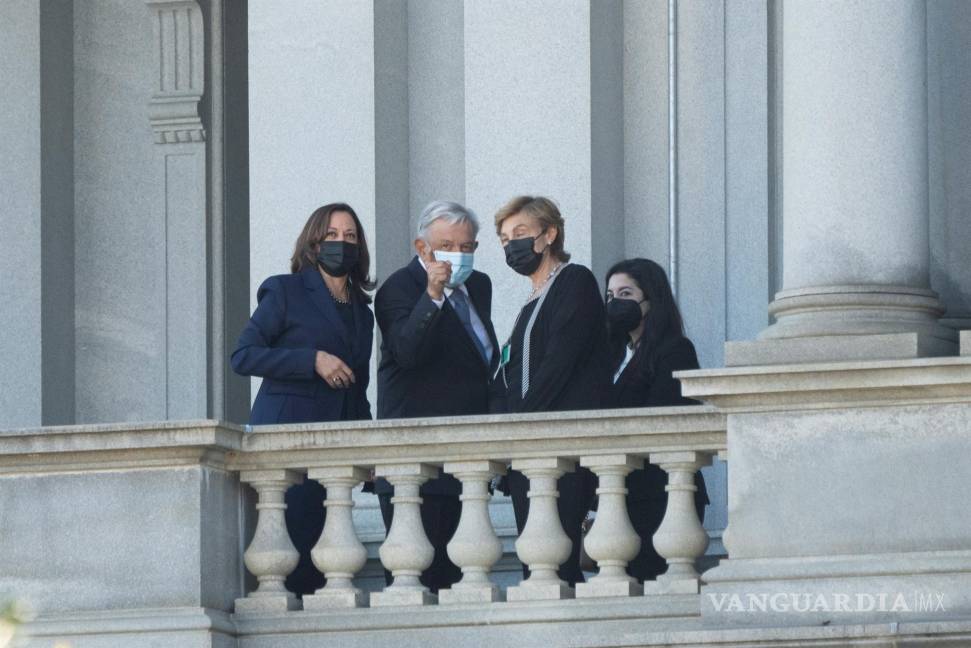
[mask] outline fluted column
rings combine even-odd
[[[576,594],[578,598],[591,597],[640,595],[643,590],[640,584],[626,572],[627,565],[637,554],[642,543],[630,520],[626,503],[627,490],[625,480],[628,474],[643,465],[643,459],[636,459],[628,455],[603,456],[581,457],[581,465],[590,468],[598,477],[598,500],[597,517],[583,543],[587,554],[597,562],[599,573],[588,582],[578,584]]]
[[[502,556],[502,545],[493,528],[488,508],[491,497],[488,489],[489,483],[494,476],[505,474],[506,468],[502,463],[486,461],[446,463],[443,470],[462,481],[462,509],[459,525],[447,547],[449,558],[462,569],[463,579],[448,589],[439,590],[440,603],[493,602],[502,600],[501,590],[489,580],[489,573],[492,567]]]
[[[353,488],[367,478],[368,471],[357,467],[343,466],[339,467],[311,468],[307,477],[318,481],[326,488],[327,498],[324,504],[327,510],[324,529],[317,543],[311,551],[311,557],[314,564],[327,578],[326,585],[314,593],[303,597],[304,610],[339,607],[359,607],[367,605],[367,594],[352,584],[353,577],[367,562],[367,550],[357,536],[352,519],[353,502],[351,492]]]
[[[253,539],[244,554],[244,562],[249,571],[258,577],[259,587],[245,598],[236,600],[235,609],[237,613],[281,611],[300,609],[300,603],[292,593],[286,590],[284,583],[286,576],[297,566],[299,555],[287,532],[284,512],[287,508],[284,499],[286,490],[292,485],[302,481],[301,474],[287,470],[265,470],[261,471],[244,471],[240,473],[240,481],[250,484],[257,492],[259,499],[257,504],[258,520]]]
[[[385,541],[378,551],[382,563],[392,574],[394,583],[382,591],[371,595],[371,607],[434,604],[438,599],[419,580],[420,574],[432,564],[434,557],[434,548],[426,536],[421,519],[419,489],[422,483],[437,476],[438,471],[435,467],[423,464],[376,465],[375,472],[376,477],[385,477],[395,489],[395,495],[391,501],[394,506],[394,514],[392,524]]]
[[[777,322],[759,335],[767,344],[737,349],[762,351],[753,355],[733,353],[730,344],[725,363],[734,365],[800,361],[911,357],[955,353],[957,334],[937,322],[944,309],[929,284],[929,244],[925,0],[802,0],[784,5],[782,42],[784,63],[783,96],[783,288],[769,308]]]
[[[644,594],[659,594],[676,593],[695,594],[699,592],[699,576],[695,568],[695,562],[707,549],[709,538],[698,517],[695,505],[695,494],[697,490],[694,480],[695,473],[711,459],[703,453],[689,451],[652,453],[648,459],[668,474],[668,484],[665,488],[668,495],[666,512],[660,526],[653,536],[654,548],[668,562],[668,569],[655,580],[644,584]]]
[[[514,460],[511,467],[522,472],[529,480],[529,511],[526,524],[515,545],[520,560],[530,568],[530,576],[518,586],[507,589],[507,601],[574,598],[574,589],[558,577],[557,571],[559,566],[568,559],[571,553],[572,543],[562,528],[557,507],[558,490],[556,481],[565,473],[575,469],[575,461],[557,458],[541,459]]]

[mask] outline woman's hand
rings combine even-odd
[[[348,388],[355,382],[354,372],[339,358],[323,351],[317,351],[315,361],[315,372],[326,381],[328,385],[335,389]]]

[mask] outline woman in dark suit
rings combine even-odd
[[[367,395],[374,323],[368,292],[375,286],[369,277],[369,254],[361,222],[351,206],[336,202],[313,211],[298,238],[291,261],[291,274],[273,276],[264,281],[257,293],[258,305],[243,332],[230,361],[238,374],[263,377],[249,420],[252,425],[371,419],[371,410]],[[286,494],[286,524],[300,556],[299,564],[286,580],[286,587],[297,594],[312,593],[326,582],[313,565],[309,553],[323,529],[325,491],[319,483],[309,480],[290,488]]]
[[[564,221],[555,203],[543,197],[522,196],[512,200],[496,214],[495,223],[509,266],[518,273],[529,277],[532,288],[503,350],[503,363],[495,382],[495,390],[505,397],[505,412],[540,412],[601,408],[610,386],[604,308],[596,278],[587,267],[569,263],[570,256],[564,249]],[[563,529],[573,542],[572,556],[559,569],[559,577],[573,585],[584,580],[579,565],[581,524],[591,502],[596,480],[589,470],[578,467],[575,472],[565,474],[558,482],[560,496],[557,503]],[[512,470],[505,481],[513,500],[518,531],[522,533],[528,514],[528,478]]]
[[[680,384],[671,374],[676,371],[699,368],[694,345],[684,334],[682,319],[664,270],[652,260],[636,258],[617,263],[607,273],[606,306],[613,387],[610,396],[611,407],[631,407],[692,405],[698,402],[681,396]],[[667,503],[666,474],[656,466],[649,464],[645,468],[632,472],[627,479],[627,503],[632,522],[642,541],[640,552],[628,566],[628,573],[641,581],[653,579],[666,570],[666,562],[654,549],[652,539],[663,518]],[[700,471],[695,478],[696,487],[695,504],[700,519],[709,500]]]

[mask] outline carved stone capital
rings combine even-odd
[[[196,0],[145,0],[153,16],[154,46],[156,53],[156,81],[149,107],[149,116],[157,144],[201,142],[206,139],[198,108],[204,89],[205,43],[203,16]]]

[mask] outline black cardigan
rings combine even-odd
[[[497,390],[506,394],[506,412],[539,412],[602,408],[607,402],[610,386],[609,359],[604,306],[597,280],[589,269],[581,265],[569,264],[562,269],[552,285],[533,326],[530,338],[530,387],[525,398],[521,397],[522,356],[525,328],[538,300],[534,300],[523,307],[511,337],[510,361],[496,379]]]

